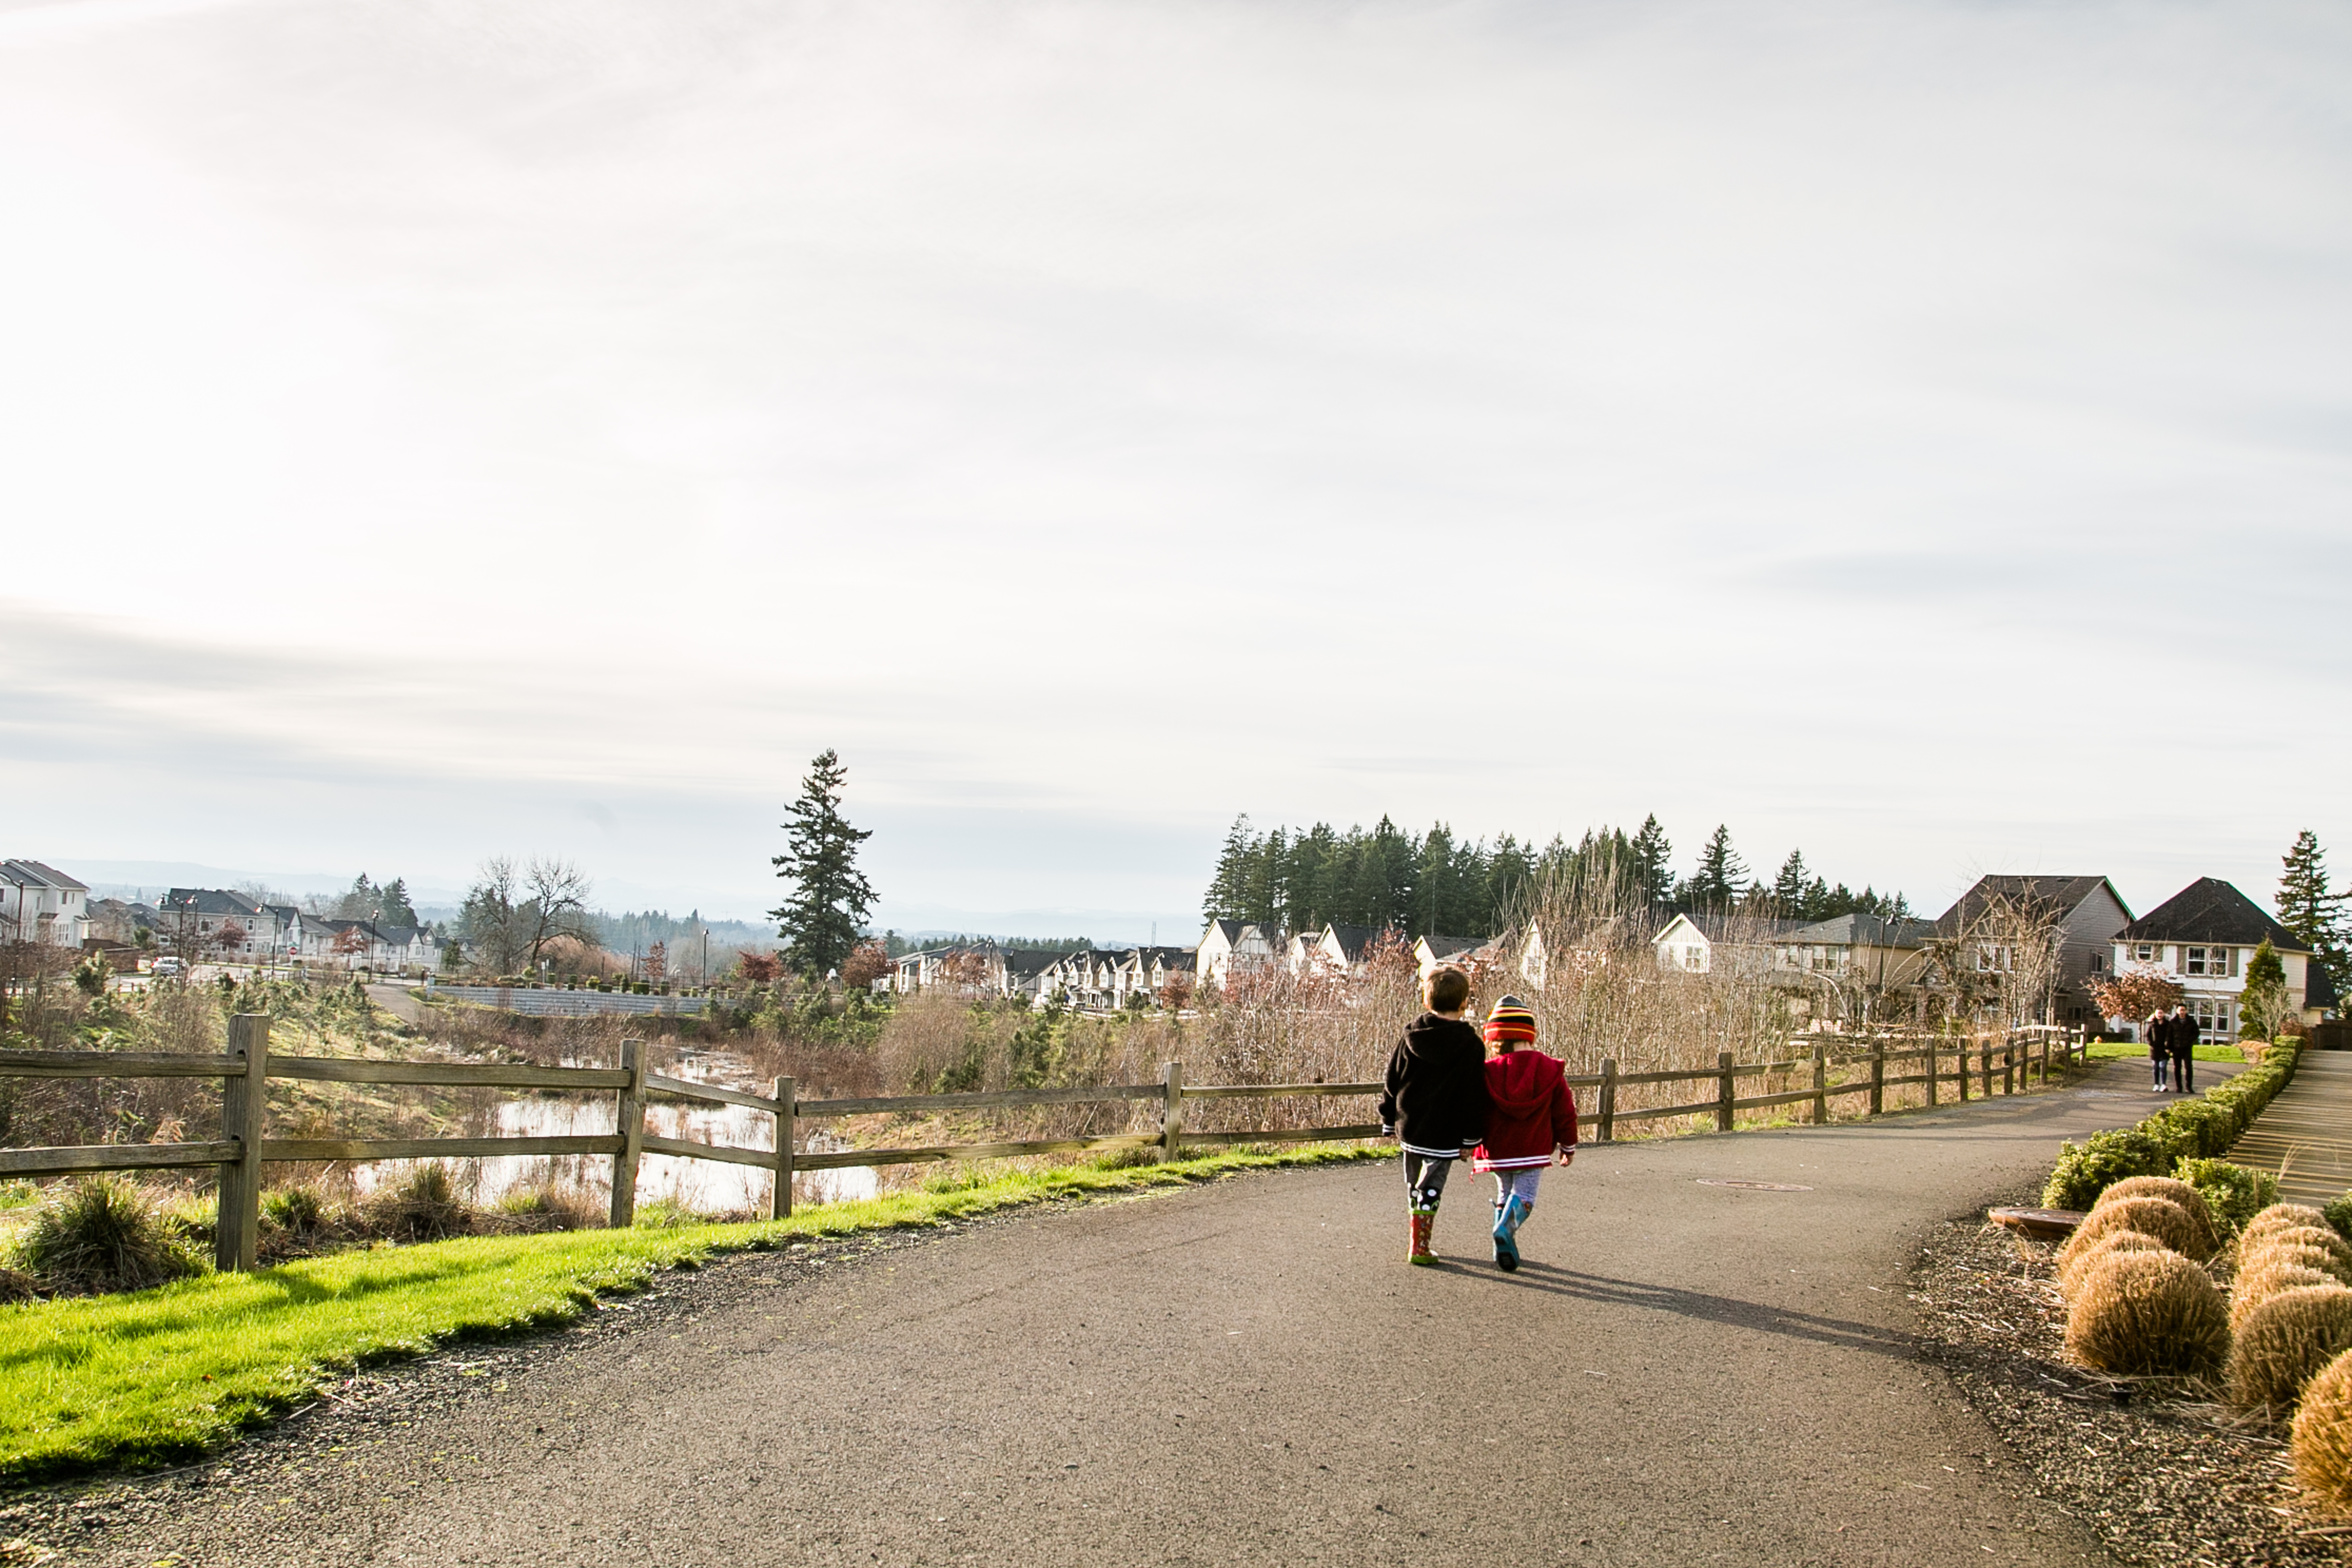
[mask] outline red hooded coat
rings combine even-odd
[[[1573,1149],[1577,1143],[1577,1113],[1572,1094],[1566,1084],[1561,1062],[1539,1051],[1524,1048],[1497,1054],[1484,1064],[1490,1103],[1484,1141],[1474,1155],[1474,1167],[1480,1171],[1536,1167],[1549,1163],[1555,1146]]]

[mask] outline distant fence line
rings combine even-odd
[[[271,1056],[268,1015],[233,1016],[226,1055],[82,1051],[0,1051],[0,1077],[89,1079],[191,1077],[223,1080],[222,1136],[211,1142],[0,1149],[0,1175],[216,1167],[215,1263],[224,1270],[256,1267],[263,1163],[517,1156],[609,1156],[613,1162],[610,1224],[633,1224],[638,1164],[646,1152],[740,1164],[772,1172],[772,1215],[789,1215],[795,1171],[1148,1148],[1172,1161],[1189,1148],[1371,1138],[1381,1130],[1370,1122],[1296,1129],[1194,1132],[1186,1127],[1187,1103],[1214,1100],[1371,1097],[1382,1089],[1374,1082],[1188,1086],[1181,1062],[1167,1063],[1160,1083],[801,1100],[793,1077],[776,1078],[771,1096],[649,1073],[643,1041],[624,1041],[620,1067],[604,1068]],[[1595,1142],[1612,1142],[1621,1123],[1712,1114],[1717,1131],[1731,1131],[1738,1111],[1810,1103],[1810,1121],[1827,1123],[1832,1098],[1866,1094],[1868,1115],[1881,1114],[1886,1088],[1923,1083],[1931,1107],[1947,1083],[1960,1100],[2021,1092],[2035,1076],[2046,1083],[2053,1059],[2076,1061],[2084,1047],[2079,1034],[2028,1029],[1996,1037],[1874,1039],[1866,1052],[1832,1052],[1850,1037],[1811,1037],[1804,1058],[1740,1065],[1726,1051],[1713,1068],[1620,1074],[1608,1059],[1598,1073],[1568,1076],[1570,1086],[1596,1090],[1588,1121]],[[616,1096],[616,1131],[609,1134],[347,1140],[268,1138],[265,1130],[267,1080],[274,1079],[345,1083],[602,1091]],[[1157,1100],[1160,1125],[1153,1131],[978,1143],[797,1152],[801,1123],[857,1115],[1033,1108]],[[646,1133],[645,1105],[650,1096],[743,1107],[775,1118],[774,1147],[753,1150]],[[1620,1089],[1680,1082],[1711,1082],[1714,1094],[1688,1103],[1620,1110]],[[1740,1098],[1738,1079],[1811,1067],[1810,1088]],[[1832,1069],[1866,1068],[1860,1079],[1832,1084]],[[1916,1062],[1922,1071],[1890,1075],[1886,1068]]]
[[[425,991],[428,999],[451,1001],[531,1016],[582,1016],[631,1015],[675,1016],[698,1014],[713,1004],[710,997],[544,987],[428,984]]]

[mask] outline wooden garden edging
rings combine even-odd
[[[1181,1062],[1167,1063],[1161,1083],[801,1101],[793,1077],[777,1078],[771,1097],[647,1072],[642,1041],[624,1041],[619,1068],[593,1068],[271,1057],[268,1015],[239,1015],[230,1019],[228,1053],[220,1056],[92,1051],[0,1051],[0,1076],[83,1079],[200,1077],[223,1080],[221,1137],[208,1142],[0,1150],[0,1175],[216,1167],[221,1206],[215,1228],[216,1266],[226,1270],[255,1267],[264,1163],[523,1156],[608,1156],[614,1161],[610,1224],[633,1224],[637,1167],[645,1152],[748,1165],[774,1172],[772,1215],[790,1215],[792,1179],[796,1171],[1156,1147],[1171,1161],[1189,1148],[1377,1137],[1376,1122],[1286,1130],[1202,1132],[1185,1128],[1187,1101],[1379,1095],[1381,1083],[1188,1086]],[[1740,1066],[1726,1052],[1712,1069],[1620,1074],[1612,1059],[1596,1074],[1569,1076],[1570,1086],[1600,1090],[1590,1121],[1595,1142],[1612,1142],[1618,1123],[1713,1113],[1718,1131],[1731,1131],[1737,1111],[1811,1101],[1811,1121],[1827,1122],[1831,1098],[1867,1093],[1870,1115],[1881,1113],[1885,1086],[1924,1082],[1932,1106],[1940,1082],[1954,1081],[1961,1100],[1969,1098],[1970,1045],[1958,1042],[1889,1052],[1882,1039],[1865,1055],[1832,1056],[1828,1041],[1815,1037],[1808,1059]],[[593,1135],[355,1140],[267,1138],[266,1082],[272,1079],[332,1082],[610,1091],[616,1096],[616,1132]],[[800,1122],[865,1114],[1034,1108],[1158,1100],[1161,1121],[1158,1131],[983,1143],[796,1152]],[[749,1149],[650,1135],[643,1128],[648,1094],[741,1107],[776,1118],[774,1148]],[[1981,1095],[2019,1092],[2032,1070],[2047,1080],[2055,1030],[1973,1041]],[[1712,1097],[1686,1104],[1620,1111],[1615,1098],[1622,1086],[1711,1082]],[[1737,1080],[1811,1065],[1811,1088],[1739,1098]],[[1866,1081],[1831,1087],[1828,1069],[1867,1062]],[[1921,1059],[1924,1072],[1889,1077],[1885,1067]],[[2061,1060],[2074,1060],[2081,1042],[2058,1034]]]

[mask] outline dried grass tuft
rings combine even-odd
[[[2229,1398],[2242,1408],[2266,1410],[2274,1419],[2285,1416],[2307,1383],[2336,1355],[2352,1346],[2352,1289],[2331,1281],[2281,1290],[2253,1305],[2240,1317],[2226,1363]]]
[[[2197,1375],[2220,1366],[2229,1346],[2226,1308],[2220,1291],[2201,1267],[2175,1252],[2125,1251],[2118,1253],[2082,1277],[2068,1314],[2065,1341],[2069,1353],[2086,1365],[2121,1375]]]
[[[2187,1257],[2196,1242],[2194,1222],[2179,1205],[2159,1198],[2137,1197],[2102,1205],[2091,1211],[2060,1251],[2057,1261],[2062,1269],[2108,1236],[2128,1230],[2155,1238],[2175,1252]]]
[[[2273,1231],[2298,1226],[2326,1228],[2326,1220],[2323,1211],[2311,1205],[2290,1203],[2277,1203],[2262,1209],[2246,1225],[2242,1235],[2242,1249],[2251,1247]]]
[[[2253,1268],[2241,1269],[2232,1282],[2230,1303],[2231,1324],[2233,1334],[2245,1313],[2281,1291],[2309,1286],[2343,1283],[2326,1271],[2294,1263],[2265,1260]]]
[[[2063,1259],[2059,1266],[2057,1276],[2062,1293],[2071,1300],[2080,1280],[2100,1263],[2119,1253],[2137,1251],[2162,1252],[2174,1250],[2160,1239],[2135,1230],[2120,1230],[2105,1234],[2086,1247]]]
[[[2297,1481],[2331,1512],[2352,1515],[2352,1351],[2338,1355],[2305,1385],[2293,1426],[2291,1454]]]
[[[2221,1236],[2206,1197],[2189,1184],[2165,1176],[2138,1176],[2125,1179],[2109,1186],[2094,1205],[2093,1213],[2110,1205],[2138,1198],[2150,1198],[2176,1204],[2190,1220],[2195,1234],[2193,1247],[2179,1249],[2197,1261],[2209,1261],[2221,1248]]]

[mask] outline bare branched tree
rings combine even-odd
[[[593,945],[597,932],[586,909],[586,900],[593,890],[593,883],[574,864],[563,858],[533,857],[524,876],[528,898],[522,912],[527,918],[529,931],[527,957],[531,967],[536,968],[546,947],[561,938]]]

